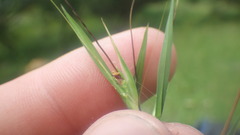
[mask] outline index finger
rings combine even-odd
[[[102,75],[84,48],[79,48],[61,57],[45,66],[0,86],[0,103],[2,104],[0,110],[0,133],[7,134],[35,134],[68,134],[83,133],[90,124],[103,115],[112,111],[125,108],[124,104],[117,93],[107,80]],[[147,81],[144,85],[152,90],[155,86],[156,82],[156,75],[159,52],[161,51],[161,45],[163,38],[163,34],[156,30],[151,28],[149,31],[148,37],[147,60],[149,73],[145,76]],[[129,30],[115,35],[113,37],[129,68],[133,71],[133,65],[130,36]],[[118,67],[118,61],[110,42],[109,38],[105,38],[99,41],[102,46],[113,61]],[[138,28],[133,30],[134,39],[134,43],[136,50],[136,54],[138,54],[141,44],[145,28]],[[172,57],[172,69],[171,73],[173,73],[175,65],[175,57]],[[155,56],[150,61],[150,55]]]

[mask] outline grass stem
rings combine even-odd
[[[132,24],[132,18],[133,8],[135,1],[136,0],[132,0],[131,9],[130,7],[129,21],[130,33],[131,37],[132,51],[133,58],[134,70],[135,77],[137,78],[136,67],[135,52],[133,39]]]
[[[240,88],[236,97],[232,108],[228,117],[227,121],[226,121],[223,129],[220,135],[226,135],[226,134],[228,131],[232,118],[236,109],[240,99]]]

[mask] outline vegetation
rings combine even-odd
[[[199,120],[204,118],[222,122],[226,120],[239,86],[240,74],[240,52],[240,41],[239,37],[240,33],[239,29],[240,25],[240,15],[239,6],[231,3],[238,2],[233,0],[229,2],[221,1],[215,1],[183,0],[179,5],[175,24],[174,39],[178,56],[178,64],[176,73],[170,85],[163,115],[163,120],[168,121],[175,121],[193,125]],[[2,0],[0,4],[0,12],[1,10],[0,22],[0,83],[5,82],[25,72],[26,66],[34,59],[40,59],[44,61],[49,61],[79,46],[78,40],[56,11],[52,7],[51,3],[37,2],[23,1],[14,6],[15,1]],[[157,26],[161,18],[158,14],[163,12],[164,6],[161,2],[156,2],[152,3],[144,3],[134,12],[133,27],[145,25],[150,22],[152,26]],[[98,38],[106,36],[104,29],[95,23],[100,24],[100,16],[105,17],[105,13],[100,14],[94,14],[91,5],[84,7],[82,3],[77,3],[79,6],[79,12],[88,25],[90,29]],[[121,15],[118,11],[110,15],[107,15],[106,19],[109,23],[109,28],[115,32],[128,28],[127,15]],[[5,3],[10,3],[9,6],[3,6]],[[239,108],[236,114],[240,114]]]

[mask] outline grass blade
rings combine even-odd
[[[118,83],[118,82],[115,77],[114,77],[99,53],[98,52],[94,45],[93,46],[92,42],[87,35],[83,29],[78,24],[67,12],[62,5],[62,10],[51,0],[51,1],[53,4],[61,14],[71,27],[79,39],[82,43],[83,45],[86,49],[93,60],[98,67],[99,69],[106,78],[113,86],[123,98],[125,94],[123,87],[121,87]]]
[[[163,12],[160,23],[158,29],[161,30],[164,18],[165,18],[165,14],[168,3],[169,2],[166,2],[164,8]]]
[[[173,25],[174,7],[174,0],[171,0],[170,9],[169,16],[168,14],[167,24],[165,30],[165,36],[164,38],[162,50],[158,67],[158,72],[157,77],[158,75],[157,84],[157,97],[155,109],[154,114],[158,119],[160,119],[163,111],[166,95],[167,88],[168,86],[168,82],[170,70],[171,52],[173,41]]]
[[[136,83],[138,91],[139,94],[141,90],[141,86],[143,78],[144,65],[145,61],[146,53],[147,44],[148,28],[149,27],[147,24],[146,30],[145,30],[143,39],[142,44],[138,57],[138,59],[136,67],[136,72],[137,76],[136,77],[136,82],[138,83]]]
[[[109,36],[115,51],[118,57],[121,67],[123,80],[122,85],[124,88],[126,95],[126,103],[130,109],[132,109],[139,110],[138,103],[138,94],[134,79],[130,71],[120,54],[119,50],[118,50],[114,41],[106,25],[102,18],[102,22]]]
[[[87,27],[87,25],[83,22],[81,18],[77,13],[75,9],[73,7],[69,2],[68,0],[65,0],[65,2],[67,5],[72,11],[72,12],[80,23],[81,23],[83,27],[94,40],[95,41],[97,45],[106,57],[114,69],[116,73],[117,71],[117,69],[113,63],[110,58],[101,46],[97,39],[96,38],[93,34]]]

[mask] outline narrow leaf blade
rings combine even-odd
[[[146,30],[145,30],[143,39],[142,44],[138,57],[138,59],[136,67],[136,75],[137,73],[136,83],[138,91],[140,94],[141,86],[143,78],[144,67],[146,55],[147,42],[148,32],[148,26],[147,24]]]
[[[125,102],[126,104],[130,109],[139,110],[138,103],[138,95],[137,90],[134,79],[131,73],[122,57],[109,31],[102,18],[102,22],[108,34],[113,46],[115,51],[117,55],[121,66],[122,72],[122,76],[124,80],[123,81],[122,85],[126,94],[125,96],[126,100]]]
[[[160,58],[158,69],[157,90],[157,97],[155,109],[155,114],[154,112],[155,117],[159,118],[160,120],[163,111],[166,95],[168,84],[169,75],[170,71],[171,51],[173,42],[173,25],[174,7],[174,0],[171,0],[170,8],[170,12],[169,13],[166,27],[165,32],[165,37],[163,42],[163,46]]]
[[[53,0],[50,1],[53,3],[53,4],[61,14],[67,22],[71,27],[77,36],[84,46],[95,63],[98,67],[99,69],[106,78],[115,88],[120,94],[123,94],[123,89],[119,85],[115,78],[112,76],[111,72],[107,66],[105,62],[100,55],[95,47],[92,43],[92,42],[89,38],[85,32],[82,28],[82,27],[78,25],[78,24],[68,13],[64,8],[62,5],[62,10],[55,4]]]

